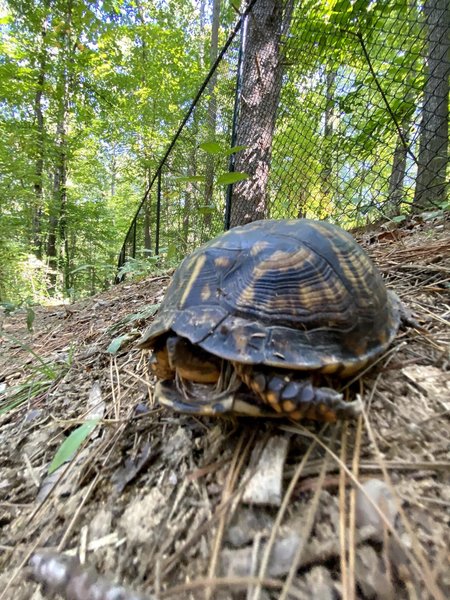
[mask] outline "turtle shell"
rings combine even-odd
[[[395,294],[387,290],[380,274],[366,253],[347,232],[327,222],[304,219],[300,220],[262,220],[232,229],[199,248],[184,260],[175,273],[156,318],[144,334],[139,346],[152,348],[166,332],[172,331],[220,358],[244,364],[348,375],[359,370],[381,353],[394,338],[400,324],[400,304]]]

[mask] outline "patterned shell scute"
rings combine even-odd
[[[367,255],[348,233],[330,223],[304,220],[265,220],[234,228],[203,246],[185,259],[177,270],[156,319],[144,335],[142,345],[151,347],[158,337],[171,330],[219,357],[248,364],[263,364],[301,370],[351,371],[357,369],[376,356],[391,342],[399,326],[400,310],[396,296],[387,291],[381,276]]]

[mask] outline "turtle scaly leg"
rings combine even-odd
[[[358,415],[361,409],[361,401],[348,402],[343,399],[343,395],[330,388],[314,386],[310,379],[294,379],[291,374],[283,375],[279,373],[259,371],[253,367],[247,367],[235,364],[236,369],[243,382],[264,402],[269,405],[281,416],[285,416],[295,420],[300,420],[304,418],[322,421],[328,421],[332,422],[338,419],[353,418]]]
[[[175,335],[167,338],[166,345],[169,363],[174,371],[181,377],[186,380],[200,383],[216,383],[219,379],[221,372],[221,360],[191,343],[186,339]]]

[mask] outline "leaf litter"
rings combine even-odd
[[[74,600],[115,598],[180,599],[323,599],[446,598],[450,596],[449,532],[450,482],[449,438],[450,394],[450,226],[447,216],[415,219],[394,228],[357,232],[357,237],[376,261],[388,282],[410,308],[421,327],[400,332],[395,344],[375,367],[352,384],[349,392],[362,398],[365,409],[357,421],[329,426],[305,422],[298,424],[246,419],[210,419],[179,415],[155,405],[152,394],[154,382],[147,366],[147,357],[134,343],[151,319],[169,281],[169,276],[123,283],[93,298],[65,307],[37,308],[32,331],[28,331],[25,311],[1,317],[0,408],[8,405],[16,388],[28,381],[33,368],[43,363],[64,365],[50,385],[32,387],[25,399],[0,415],[0,600],[57,597]],[[48,469],[63,444],[88,421],[96,420],[96,428],[71,450],[69,459],[49,478]]]

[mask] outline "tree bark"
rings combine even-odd
[[[35,167],[34,190],[35,200],[32,212],[32,232],[34,252],[37,258],[42,259],[42,223],[43,197],[44,147],[45,134],[44,123],[44,115],[42,103],[46,72],[47,59],[46,42],[47,29],[46,18],[44,17],[41,30],[41,35],[39,56],[38,77],[34,102],[34,112],[37,129]]]
[[[450,59],[450,6],[447,0],[424,0],[423,8],[425,16],[427,33],[427,54],[422,116],[420,131],[420,144],[418,160],[418,167],[414,203],[418,210],[437,205],[444,202],[446,198],[446,171],[448,160],[448,118]]]
[[[410,119],[406,118],[400,125],[403,137],[403,141],[398,135],[397,143],[394,151],[392,167],[391,173],[389,179],[388,198],[386,215],[390,217],[398,215],[400,211],[400,206],[404,197],[404,191],[403,189],[406,170],[408,149],[404,142],[408,143],[410,132]]]
[[[238,172],[245,172],[250,176],[247,180],[234,184],[231,208],[230,223],[231,227],[265,217],[267,213],[267,201],[266,192],[270,169],[272,142],[282,81],[282,66],[280,52],[280,39],[283,26],[283,10],[284,2],[280,0],[258,0],[248,17],[242,71],[242,83],[236,141],[237,145],[243,145],[247,148],[236,155],[234,169]]]
[[[71,85],[70,69],[73,57],[70,32],[72,20],[72,0],[68,0],[66,8],[66,26],[61,34],[61,50],[59,62],[58,99],[58,112],[56,128],[56,160],[53,181],[53,206],[49,221],[49,230],[47,248],[48,261],[51,270],[50,279],[55,292],[57,277],[57,270],[62,271],[63,279],[63,290],[70,288],[70,262],[69,247],[67,235],[67,136],[69,105],[69,97]]]

